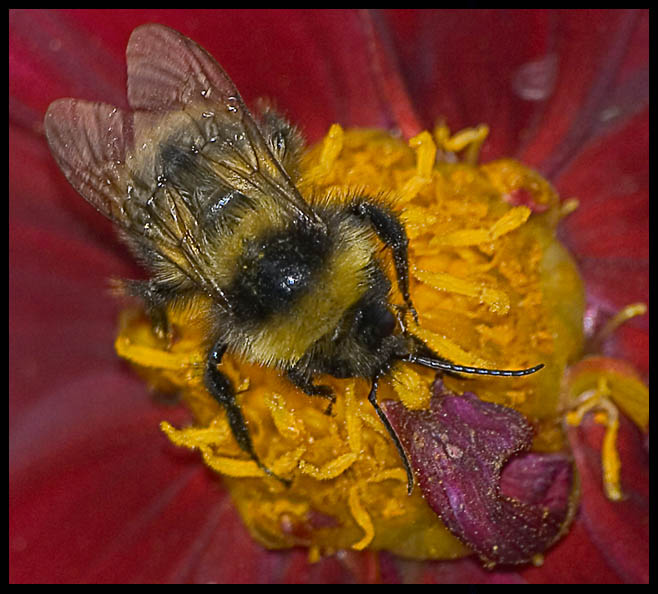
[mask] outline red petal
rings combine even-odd
[[[103,558],[104,543],[143,519],[123,514],[126,501],[106,479],[119,476],[118,489],[137,502],[152,503],[183,472],[172,469],[172,449],[150,451],[161,444],[159,432],[126,436],[126,450],[109,444],[106,466],[76,456],[66,433],[82,402],[91,430],[115,405],[127,427],[145,415],[154,422],[167,414],[148,415],[152,405],[130,371],[121,367],[120,381],[112,348],[117,305],[104,293],[106,276],[135,276],[136,270],[114,238],[111,228],[70,189],[53,163],[38,133],[47,104],[65,95],[125,104],[125,46],[132,28],[145,22],[163,22],[193,37],[220,59],[248,100],[264,95],[274,98],[293,119],[302,123],[311,139],[317,139],[332,121],[364,125],[388,125],[390,109],[382,111],[382,82],[371,73],[372,54],[361,16],[341,12],[141,10],[11,11],[9,14],[10,168],[10,580],[71,581],[85,572],[117,581],[155,580],[222,581],[222,571],[268,581],[376,579],[368,563],[356,576],[333,559],[308,567],[305,552],[267,553],[252,544],[230,508],[219,497],[208,512],[209,487],[193,473],[185,476],[192,493],[187,501],[184,487],[173,520],[166,512],[154,519],[149,529],[119,542],[139,544],[115,547]],[[643,84],[648,78],[648,12],[630,13],[521,11],[509,13],[494,27],[497,12],[387,12],[384,20],[391,27],[405,81],[422,110],[426,126],[444,114],[453,128],[485,121],[492,126],[492,141],[484,156],[523,152],[532,163],[543,163],[561,144],[564,134],[589,109],[582,102],[601,65],[610,64],[606,47],[624,22],[635,19],[635,27],[613,77],[612,97],[621,110],[604,113],[608,128],[594,127],[596,134],[618,130],[623,142],[607,142],[608,149],[634,153],[648,172],[646,134],[625,133],[623,126],[646,95]],[[578,521],[567,537],[551,550],[542,569],[528,568],[521,573],[530,581],[614,581],[616,574]],[[518,573],[484,571],[473,558],[450,563],[400,563],[398,571],[387,555],[381,567],[382,579],[479,582],[520,580]],[[618,303],[626,290],[649,286],[646,264],[597,260],[595,267],[586,265],[586,278],[600,304]],[[555,92],[545,101],[524,101],[510,84],[519,68],[552,53],[559,55]],[[566,182],[574,170],[564,167],[559,186],[564,196],[595,197],[599,187],[616,189],[616,180],[596,186],[597,176],[614,167],[619,155],[612,150],[598,151],[595,144],[575,143],[569,135],[569,145],[593,150],[584,165],[593,177],[582,182],[593,191],[574,193]],[[620,349],[648,370],[648,327],[633,321],[618,332]],[[189,547],[182,546],[184,560],[174,555],[182,541],[168,537],[175,522],[185,522],[192,513]],[[106,380],[116,388],[130,384],[124,405],[93,395]],[[141,542],[154,543],[147,551],[170,549],[171,571],[157,563],[157,556],[139,556]],[[647,479],[647,460],[636,466],[624,461],[623,482]],[[128,442],[145,449],[154,474],[139,475],[145,468],[130,455]],[[225,555],[226,543],[216,535],[226,526],[232,549],[240,554]],[[82,512],[67,516],[59,505],[63,496]],[[57,482],[57,467],[71,480]],[[648,174],[637,177],[646,193]],[[51,451],[61,455],[43,462],[42,456]],[[83,379],[93,373],[92,390]]]

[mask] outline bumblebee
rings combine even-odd
[[[405,329],[400,311],[392,304],[393,289],[380,256],[382,246],[391,251],[398,291],[408,311],[416,316],[409,293],[408,238],[396,212],[383,201],[360,195],[339,203],[327,197],[305,199],[294,185],[304,144],[299,131],[273,110],[265,107],[255,116],[251,114],[231,80],[217,62],[197,44],[168,27],[151,24],[136,28],[127,45],[128,95],[130,113],[106,104],[70,99],[55,100],[45,115],[45,130],[51,151],[69,182],[89,203],[114,222],[129,249],[150,274],[149,280],[124,281],[125,293],[142,298],[157,333],[167,335],[166,306],[202,295],[210,297],[213,306],[204,323],[207,351],[204,380],[208,391],[224,409],[236,442],[266,473],[273,474],[257,457],[231,382],[218,367],[227,351],[253,363],[276,368],[304,393],[328,399],[328,414],[336,398],[329,387],[315,382],[321,373],[340,378],[364,378],[370,381],[369,399],[403,459],[411,492],[414,478],[402,444],[377,402],[378,382],[398,360],[447,372],[512,376],[534,373],[543,365],[516,371],[464,367],[443,359]]]

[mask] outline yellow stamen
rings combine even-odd
[[[309,547],[307,559],[309,564],[313,564],[316,563],[322,559],[322,554],[320,548],[316,545],[312,545]]]
[[[194,353],[190,355],[167,352],[160,349],[152,348],[132,343],[128,338],[121,335],[115,340],[115,348],[119,356],[130,360],[134,363],[140,366],[149,368],[173,370],[178,370],[191,367],[197,367],[203,364],[203,359]]]
[[[606,338],[610,335],[621,325],[632,318],[637,316],[644,315],[647,311],[647,307],[645,303],[640,302],[627,305],[615,314],[604,326],[599,332],[596,337],[597,342]]]
[[[360,499],[359,492],[359,485],[357,484],[350,488],[348,502],[350,510],[355,521],[364,530],[364,537],[350,547],[355,550],[362,550],[368,546],[373,539],[375,532],[371,517],[363,506]]]
[[[428,408],[431,397],[431,393],[429,383],[421,378],[421,376],[408,366],[397,365],[391,372],[390,378],[400,399],[408,409],[413,410],[424,409]]]
[[[406,485],[407,481],[407,476],[405,471],[401,468],[393,468],[391,469],[383,470],[369,479],[368,478],[368,483],[376,483],[381,482],[387,480],[393,480],[397,481]]]
[[[486,229],[468,229],[453,232],[439,238],[435,245],[458,246],[470,246],[482,244],[493,241],[517,228],[527,221],[531,213],[530,209],[524,206],[520,206],[511,209],[508,211],[490,227]]]
[[[299,468],[302,473],[319,480],[329,480],[337,477],[353,464],[357,459],[357,455],[353,452],[349,452],[335,458],[320,467],[303,460],[299,461]]]
[[[214,450],[215,444],[224,440],[226,433],[225,429],[218,431],[214,428],[204,429],[177,430],[166,422],[162,422],[159,426],[174,444],[192,449],[198,449],[202,454],[205,463],[214,470],[222,474],[235,477],[262,477],[267,476],[254,460],[242,460],[215,454]]]
[[[576,198],[570,198],[562,201],[559,212],[560,218],[564,218],[570,214],[576,211],[580,206],[580,201]]]
[[[338,124],[333,124],[330,128],[324,140],[319,166],[318,175],[325,175],[331,170],[343,147],[344,133],[342,127]]]
[[[407,205],[403,213],[403,218],[408,235],[411,239],[417,237],[428,229],[435,225],[438,219],[429,209],[417,206]]]
[[[603,478],[606,495],[610,500],[617,501],[623,499],[620,483],[620,473],[621,463],[616,445],[619,423],[617,409],[608,402],[605,403],[608,412],[606,424],[607,428],[604,438],[602,448],[602,458]]]
[[[356,399],[354,382],[350,381],[345,388],[345,410],[347,437],[351,451],[359,456],[362,450],[361,428],[362,422],[359,416],[359,406]]]
[[[436,157],[436,146],[429,132],[424,131],[409,140],[409,146],[413,148],[416,152],[416,176],[427,180],[431,179]]]
[[[412,273],[414,277],[440,291],[447,291],[475,298],[481,303],[487,305],[490,311],[502,315],[506,314],[509,311],[510,305],[509,297],[503,292],[493,287],[486,286],[481,283],[474,282],[441,272],[433,272],[425,270],[414,269]]]
[[[493,224],[489,230],[492,241],[518,228],[527,221],[531,213],[530,208],[523,206],[519,206],[510,209],[499,219]]]
[[[445,151],[450,152],[459,152],[467,148],[463,161],[469,164],[476,164],[478,160],[481,147],[489,133],[489,127],[483,124],[473,128],[467,128],[451,136],[449,128],[446,125],[442,124],[436,127],[434,131],[434,137],[438,146]]]
[[[597,410],[606,412],[602,419],[606,428],[601,452],[602,460],[603,485],[607,496],[610,500],[617,501],[623,497],[620,485],[620,460],[616,445],[617,435],[619,426],[618,411],[611,399],[611,393],[607,380],[603,377],[599,377],[597,388],[582,393],[579,397],[580,405],[574,410],[568,412],[565,418],[570,425],[575,426],[581,424],[586,413]]]
[[[421,326],[413,326],[412,334],[418,337],[431,348],[434,352],[448,360],[453,361],[458,361],[463,365],[475,367],[494,367],[493,363],[469,353],[449,339]]]
[[[304,433],[304,425],[302,419],[295,415],[286,405],[285,397],[276,393],[271,393],[266,401],[271,413],[274,422],[277,429],[281,435],[285,436],[292,440],[298,440]]]
[[[416,154],[416,173],[407,182],[402,189],[400,193],[400,203],[403,204],[415,198],[421,189],[431,183],[432,179],[432,173],[436,156],[436,146],[429,132],[425,131],[409,140],[409,146],[415,150]]]

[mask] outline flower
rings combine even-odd
[[[308,566],[304,552],[265,553],[246,536],[222,487],[195,459],[165,445],[157,427],[162,417],[179,426],[186,418],[180,409],[157,407],[145,397],[143,386],[116,358],[111,348],[118,306],[105,293],[104,278],[138,274],[104,222],[67,187],[50,158],[39,130],[43,114],[52,99],[67,95],[125,104],[123,51],[130,30],[142,22],[158,21],[175,27],[204,45],[225,67],[247,99],[270,95],[316,140],[334,120],[346,125],[398,127],[410,136],[442,115],[453,129],[487,122],[492,135],[482,150],[483,160],[512,155],[546,173],[564,196],[577,196],[582,206],[563,223],[564,238],[577,255],[588,291],[589,319],[595,321],[630,303],[648,300],[648,108],[648,13],[640,11],[596,12],[513,12],[507,14],[459,11],[359,13],[353,12],[13,11],[10,18],[10,580],[14,581],[413,581],[646,581],[648,577],[648,464],[640,433],[622,417],[618,433],[625,501],[614,504],[601,497],[599,460],[601,429],[590,417],[568,433],[584,486],[581,510],[569,535],[547,555],[543,567],[489,572],[470,559],[447,563],[405,562],[387,555],[345,553]],[[630,359],[645,377],[648,371],[648,323],[634,319],[603,345],[606,354]]]

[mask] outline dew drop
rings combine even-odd
[[[558,64],[557,54],[550,53],[537,60],[527,62],[519,67],[513,77],[512,84],[514,92],[520,97],[525,100],[532,101],[542,101],[547,99],[553,93],[557,76]]]

